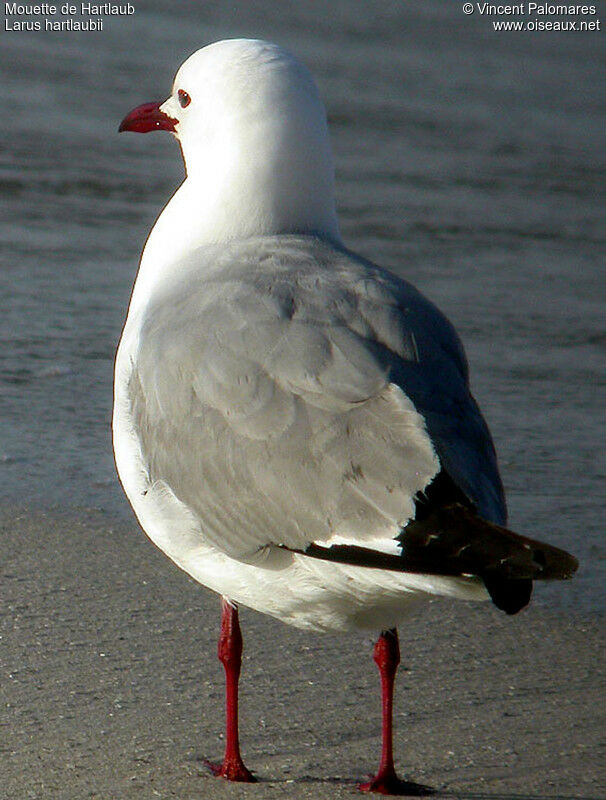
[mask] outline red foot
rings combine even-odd
[[[402,780],[397,775],[394,771],[387,771],[382,774],[380,773],[367,783],[358,785],[359,791],[379,793],[384,795],[421,797],[435,794],[435,790],[430,787]]]
[[[241,760],[230,760],[226,759],[222,764],[216,764],[205,760],[205,763],[212,772],[214,776],[223,778],[229,781],[236,782],[253,783],[258,781]]]

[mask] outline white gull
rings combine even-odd
[[[158,218],[145,245],[116,361],[113,431],[117,467],[124,489],[145,532],[180,568],[223,597],[219,654],[227,674],[227,735],[225,760],[215,773],[233,780],[253,780],[240,756],[237,726],[237,686],[242,648],[236,604],[248,606],[293,625],[318,631],[347,631],[365,627],[381,632],[373,653],[383,679],[383,753],[378,774],[362,789],[400,795],[416,788],[395,775],[391,746],[391,697],[399,655],[396,625],[421,601],[437,594],[468,600],[491,599],[509,614],[528,604],[533,578],[565,578],[576,570],[576,561],[562,550],[507,532],[505,503],[491,436],[469,390],[466,357],[452,325],[413,286],[347,250],[341,242],[334,204],[332,159],[324,109],[311,74],[290,54],[276,45],[256,40],[228,40],[198,50],[178,69],[171,96],[162,104],[149,103],[135,109],[122,121],[121,131],[171,130],[181,145],[188,176]]]

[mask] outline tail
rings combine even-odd
[[[425,520],[410,522],[399,537],[403,548],[403,557],[416,572],[422,566],[438,563],[440,574],[460,574],[476,575],[482,579],[495,605],[509,614],[515,614],[528,604],[532,591],[532,580],[569,580],[578,568],[578,560],[562,549],[515,533],[503,527],[482,519],[466,507],[456,503],[432,512]]]
[[[481,518],[468,508],[456,502],[431,511],[424,519],[411,521],[396,538],[402,550],[401,555],[392,555],[355,545],[336,545],[325,547],[313,543],[303,551],[307,556],[348,564],[389,570],[446,576],[475,576],[481,578],[494,604],[509,614],[515,614],[528,604],[532,591],[533,580],[570,579],[578,567],[578,560],[564,550],[520,535]]]

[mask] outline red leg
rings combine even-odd
[[[375,645],[373,654],[374,660],[380,670],[382,695],[382,749],[380,765],[377,775],[369,782],[358,786],[361,791],[403,796],[408,795],[420,795],[432,793],[427,787],[401,780],[397,775],[394,767],[392,742],[393,728],[393,694],[395,677],[400,658],[399,644],[397,630],[393,629],[382,632]]]
[[[221,765],[208,764],[215,775],[231,781],[242,782],[256,782],[255,778],[243,763],[240,753],[238,727],[238,685],[241,666],[242,640],[237,607],[231,604],[222,597],[222,611],[221,630],[218,645],[218,657],[224,666],[226,678],[226,743],[224,759]]]

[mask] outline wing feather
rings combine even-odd
[[[208,541],[232,557],[245,560],[271,543],[297,549],[343,537],[355,544],[393,538],[414,515],[414,500],[444,465],[457,484],[488,517],[502,523],[504,508],[492,442],[467,386],[467,367],[459,340],[446,319],[410,285],[327,243],[305,237],[276,237],[203,252],[196,274],[159,291],[146,308],[129,387],[130,402],[150,481],[161,481],[197,515]]]

